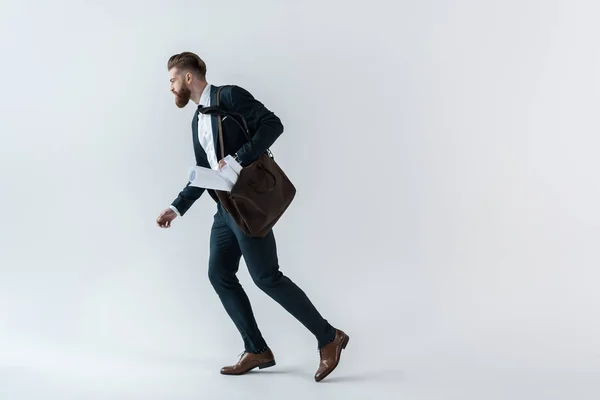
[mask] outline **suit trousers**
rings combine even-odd
[[[258,326],[249,300],[236,275],[242,255],[252,279],[259,288],[278,303],[308,329],[316,338],[320,348],[335,338],[335,328],[323,318],[302,289],[280,271],[274,234],[272,230],[264,237],[259,238],[246,236],[237,226],[232,218],[219,202],[210,234],[210,250],[208,276],[226,311],[241,334],[246,351],[254,353],[266,349],[267,345]]]

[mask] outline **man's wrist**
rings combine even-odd
[[[180,217],[181,215],[179,211],[175,206],[171,205],[168,207],[173,210],[177,215],[178,216]]]

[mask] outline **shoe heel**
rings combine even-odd
[[[261,364],[257,367],[260,369],[263,369],[275,366],[276,364],[275,360],[273,360],[266,363]]]
[[[343,348],[341,349],[346,349],[346,347],[349,341],[349,336],[346,336],[346,337],[343,342],[341,346]]]

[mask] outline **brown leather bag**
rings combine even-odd
[[[230,192],[224,191],[214,191],[225,209],[232,217],[240,229],[245,235],[253,237],[264,237],[278,221],[294,199],[296,192],[296,188],[276,162],[271,152],[267,154],[262,154],[257,160],[242,168],[238,179]],[[225,157],[222,123],[222,115],[218,115],[218,138],[221,154]],[[250,134],[245,121],[241,115],[236,114],[243,122],[246,135],[250,140]],[[216,103],[219,107],[220,88],[218,89]]]

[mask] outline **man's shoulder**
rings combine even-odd
[[[236,94],[237,93],[246,93],[249,91],[244,88],[238,85],[234,84],[225,84],[223,85],[212,85],[214,86],[216,90],[221,90],[221,93],[231,94],[232,93]]]
[[[240,103],[245,103],[254,99],[253,95],[246,89],[239,85],[231,84],[216,86],[216,90],[220,90],[220,98],[225,106],[233,106]]]

